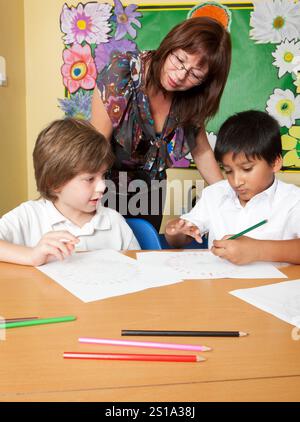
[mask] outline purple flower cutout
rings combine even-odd
[[[66,116],[75,118],[80,119],[89,120],[91,116],[91,107],[92,91],[81,90],[70,96],[69,98],[59,99],[59,105],[61,109],[65,112]]]
[[[116,17],[117,27],[115,35],[115,39],[118,40],[122,39],[127,33],[133,38],[137,37],[136,36],[136,31],[132,25],[134,24],[140,28],[142,24],[135,18],[143,16],[140,12],[135,12],[138,6],[133,4],[129,5],[124,9],[124,8],[120,0],[114,0],[114,6],[115,4],[114,12]]]
[[[107,65],[109,64],[112,54],[118,52],[137,51],[137,46],[133,41],[125,40],[116,40],[112,37],[109,42],[104,44],[99,44],[95,50],[95,62],[97,69],[98,73]]]

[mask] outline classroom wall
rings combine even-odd
[[[1,20],[0,53],[8,59],[8,69],[9,85],[5,88],[0,88],[0,122],[1,136],[0,173],[0,214],[12,208],[22,201],[37,198],[32,161],[32,152],[36,137],[40,130],[48,124],[51,120],[62,117],[62,113],[58,106],[58,98],[64,97],[64,89],[60,73],[63,46],[62,37],[59,27],[59,18],[64,2],[70,5],[77,6],[80,1],[74,0],[69,1],[61,0],[13,0],[9,2],[5,0],[0,0],[1,15],[6,17]],[[170,3],[170,1],[160,2],[153,0],[133,0],[125,3],[145,4]],[[182,0],[178,3],[192,4],[197,3],[189,0]],[[300,174],[294,175],[299,184]],[[82,0],[83,5],[89,1]],[[113,1],[106,0],[113,5]]]
[[[6,66],[8,78],[8,85],[5,87],[0,87],[0,216],[23,201],[27,199],[27,179],[26,150],[26,125],[25,92],[25,60],[24,37],[24,15],[23,0],[16,0],[10,1],[4,0],[0,0],[1,21],[0,30],[0,55],[6,59]]]

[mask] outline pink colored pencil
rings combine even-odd
[[[211,350],[211,348],[206,346],[192,345],[184,344],[164,343],[154,342],[134,341],[113,339],[95,338],[88,338],[82,337],[78,339],[80,343],[100,344],[104,345],[127,346],[144,347],[149,348],[170,349],[175,350],[196,351],[200,351],[202,352]]]
[[[195,355],[169,355],[147,354],[127,354],[105,353],[88,353],[68,352],[64,352],[63,357],[67,359],[80,359],[103,360],[115,360],[138,361],[153,361],[176,362],[199,362],[205,360],[203,357]]]

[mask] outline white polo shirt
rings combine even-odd
[[[223,236],[236,234],[252,226],[267,218],[267,223],[246,234],[246,236],[257,239],[268,240],[284,240],[300,238],[300,188],[294,185],[285,183],[275,178],[274,183],[266,190],[256,195],[243,207],[240,202],[235,192],[230,186],[227,180],[221,181],[207,187],[203,191],[201,197],[192,210],[188,213],[180,217],[191,222],[200,228],[201,235],[209,231],[209,249],[212,245],[214,239],[220,240]]]
[[[77,226],[61,214],[55,207],[52,202],[44,199],[26,202],[4,215],[0,220],[0,239],[16,244],[23,245],[31,247],[36,246],[44,234],[51,231],[68,231],[75,236],[79,238],[80,242],[76,246],[76,250],[81,251],[87,251],[101,249],[126,250],[140,249],[139,244],[130,228],[123,217],[116,211],[112,209],[100,206],[92,219],[82,227]]]

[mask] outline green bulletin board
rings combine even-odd
[[[225,4],[232,11],[232,21],[230,33],[232,40],[232,63],[228,81],[221,102],[219,113],[208,125],[208,130],[216,132],[224,120],[233,113],[249,109],[265,110],[267,101],[275,86],[284,89],[288,88],[292,86],[292,77],[289,73],[279,81],[276,67],[272,66],[273,58],[271,54],[274,50],[274,44],[255,44],[249,37],[249,28],[250,12],[254,9],[252,4],[237,5]],[[163,37],[168,33],[171,28],[185,19],[189,10],[195,4],[191,4],[190,8],[186,6],[178,10],[176,5],[173,6],[157,8],[153,11],[145,7],[139,9],[143,15],[141,19],[142,27],[139,31],[137,41],[139,48],[146,50],[155,49]]]
[[[217,133],[220,126],[225,119],[236,112],[250,109],[267,110],[267,104],[276,89],[284,91],[290,90],[293,98],[292,102],[284,101],[280,103],[282,108],[291,106],[295,106],[294,121],[288,125],[281,124],[281,130],[283,137],[284,156],[287,152],[285,168],[291,170],[300,170],[300,94],[300,86],[296,85],[294,72],[286,71],[280,78],[278,68],[274,64],[274,53],[279,45],[289,41],[282,40],[267,42],[262,42],[250,36],[251,30],[251,15],[255,9],[252,3],[243,4],[225,3],[224,5],[230,10],[232,19],[230,27],[232,42],[232,64],[227,84],[221,102],[218,114],[208,124],[207,131]],[[204,2],[196,2],[189,5],[178,4],[163,5],[155,4],[136,7],[135,11],[140,14],[137,19],[141,25],[131,25],[136,31],[135,37],[125,34],[124,39],[134,41],[140,50],[149,50],[157,48],[161,40],[169,31],[174,26],[187,18],[187,13],[196,5]],[[300,59],[300,1],[299,5],[294,7],[292,19],[299,17],[298,32],[293,40],[294,46],[293,53],[299,51]],[[283,16],[288,21],[289,16],[283,15],[293,0],[278,0],[281,4]],[[116,30],[116,20],[112,19],[108,37],[113,37]],[[85,90],[80,88],[77,93],[71,93],[66,89],[66,102],[75,95],[79,95]],[[122,6],[119,0],[114,0],[115,8],[111,9],[111,16],[117,8]],[[92,55],[95,51],[95,44],[90,43]],[[65,51],[73,45],[65,43]],[[80,45],[88,44],[85,39]],[[269,0],[269,6],[274,1]],[[86,5],[81,5],[83,10]],[[62,33],[64,31],[61,23]],[[68,115],[67,106],[65,110]]]

